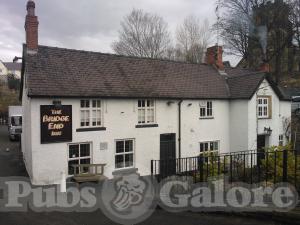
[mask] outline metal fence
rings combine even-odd
[[[196,157],[179,158],[175,159],[161,160],[151,160],[151,172],[158,180],[173,175],[193,177],[194,182],[205,182],[214,177],[225,175],[228,177],[230,182],[243,182],[251,184],[264,182],[267,184],[282,182],[288,182],[294,184],[297,189],[300,190],[300,166],[298,162],[300,162],[300,157],[295,150],[276,150],[272,151],[260,152],[254,151],[236,152],[228,154],[223,154],[219,155],[215,154],[202,154]]]
[[[0,117],[0,125],[7,125],[7,121],[8,122],[6,117]]]

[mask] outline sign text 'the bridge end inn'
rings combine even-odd
[[[72,141],[72,105],[62,105],[58,106],[52,105],[40,105],[41,133],[41,144],[51,143],[66,142]]]

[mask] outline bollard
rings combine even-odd
[[[65,193],[66,191],[66,177],[65,172],[61,172],[61,178],[60,187],[60,191],[61,193]]]

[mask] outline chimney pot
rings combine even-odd
[[[32,0],[31,0],[27,2],[27,8],[28,14],[29,14],[33,16],[34,16],[35,4]]]
[[[35,16],[35,3],[31,0],[29,0],[27,3],[27,13],[25,22],[26,42],[27,47],[27,51],[31,53],[36,53],[38,49],[38,24],[39,24],[37,16]]]
[[[223,71],[224,69],[223,59],[222,54],[223,56],[223,50],[222,46],[214,45],[216,46],[214,46],[207,48],[206,57],[206,63],[209,65],[215,65],[218,69],[219,70]]]

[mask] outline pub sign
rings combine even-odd
[[[41,134],[41,144],[51,143],[66,142],[72,141],[72,105],[40,105],[40,112]]]

